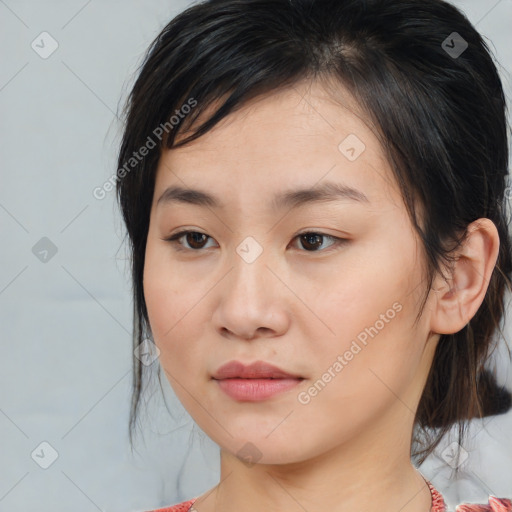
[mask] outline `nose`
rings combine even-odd
[[[280,335],[288,330],[290,315],[287,306],[290,299],[290,292],[279,277],[279,272],[272,268],[278,266],[269,262],[264,251],[255,259],[247,258],[242,250],[230,259],[231,269],[217,287],[218,297],[212,319],[214,326],[222,336],[247,340],[251,340],[258,337],[272,337]]]

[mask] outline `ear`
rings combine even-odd
[[[442,276],[438,275],[434,281],[434,301],[431,313],[431,331],[440,334],[453,334],[464,328],[477,312],[484,299],[492,273],[497,261],[499,249],[499,236],[496,226],[490,219],[480,218],[469,225],[467,238],[463,245],[456,251],[456,258],[451,269],[451,273],[446,281]]]

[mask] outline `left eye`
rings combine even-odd
[[[210,236],[200,232],[190,231],[181,231],[163,240],[170,242],[176,246],[176,250],[189,250],[197,252],[205,247],[202,245]],[[349,240],[317,232],[305,232],[297,235],[295,238],[301,241],[301,243],[305,242],[305,246],[314,247],[314,250],[308,250],[305,252],[318,252],[319,240],[324,239],[328,239],[333,242],[329,247],[336,245],[341,245],[348,242]],[[188,244],[190,241],[189,247],[184,247],[184,244],[180,241],[183,237]]]
[[[328,239],[332,241],[332,243],[329,247],[336,245],[340,245],[348,240],[321,233],[313,232],[306,232],[300,234],[296,236],[296,239],[301,241],[301,243],[305,242],[307,246],[318,248],[319,240]],[[311,251],[306,252],[319,252],[316,250]]]

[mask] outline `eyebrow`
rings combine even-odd
[[[346,199],[362,203],[369,203],[370,202],[366,195],[361,191],[345,184],[333,182],[325,182],[320,185],[307,188],[300,188],[290,189],[279,193],[274,196],[270,204],[270,209],[277,210],[287,208],[293,209],[310,203],[325,202],[331,202]],[[167,205],[173,203],[179,203],[190,204],[205,207],[221,209],[225,208],[225,204],[217,197],[205,191],[177,186],[171,186],[164,191],[157,201],[157,205]]]

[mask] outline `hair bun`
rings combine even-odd
[[[506,413],[512,408],[512,393],[505,387],[499,385],[494,375],[488,370],[484,370],[478,374],[478,378],[477,389],[483,416],[487,416],[498,415]],[[478,417],[475,413],[474,417]]]

